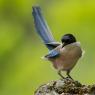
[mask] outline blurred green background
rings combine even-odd
[[[34,92],[36,88],[42,84],[47,83],[48,81],[60,79],[56,72],[57,71],[52,68],[52,64],[49,62],[42,60],[41,57],[47,53],[47,49],[42,43],[38,35],[36,34],[33,21],[32,12],[32,6],[35,5],[39,5],[42,9],[44,15],[51,29],[56,40],[60,41],[60,38],[63,34],[68,33],[73,33],[81,43],[82,46],[85,51],[86,52],[84,56],[78,63],[72,71],[71,76],[76,80],[78,80],[84,84],[91,84],[95,83],[95,0],[44,0],[0,0],[0,95],[33,95]]]

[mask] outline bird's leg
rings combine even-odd
[[[61,73],[62,70],[59,70],[58,73],[59,76],[64,79],[66,77],[63,77],[63,75]]]
[[[70,70],[68,70],[66,74],[67,74],[67,76],[73,80],[73,79],[70,75]]]

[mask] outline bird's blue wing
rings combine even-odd
[[[47,43],[45,44],[53,49],[62,44],[58,42],[50,42],[52,43]]]
[[[36,6],[33,6],[33,12],[32,12],[34,20],[35,26],[37,32],[40,36],[44,42],[44,44],[49,48],[47,49],[51,50],[53,49],[54,48],[46,44],[48,43],[55,42],[55,41],[49,28],[43,16],[42,15],[40,7]]]
[[[60,55],[59,51],[55,50],[53,50],[49,52],[50,53],[45,56],[47,58],[54,58]]]

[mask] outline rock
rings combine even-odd
[[[95,95],[95,85],[84,85],[77,81],[75,81],[69,78],[64,78],[66,79],[55,80],[57,81],[52,81],[48,83],[41,86],[36,90],[34,95]]]

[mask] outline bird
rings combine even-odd
[[[38,6],[33,6],[32,9],[32,13],[34,21],[34,26],[35,24],[36,31],[41,38],[43,42],[48,49],[50,51],[42,58],[45,59],[51,62],[53,66],[57,71],[58,75],[62,78],[65,78],[62,73],[64,70],[66,73],[67,77],[71,78],[72,79],[73,79],[70,74],[71,71],[74,67],[80,58],[82,57],[83,51],[81,47],[81,46],[80,42],[77,41],[74,35],[70,33],[66,34],[64,34],[61,38],[61,42],[57,42],[54,38],[50,29],[43,15],[40,7]]]

